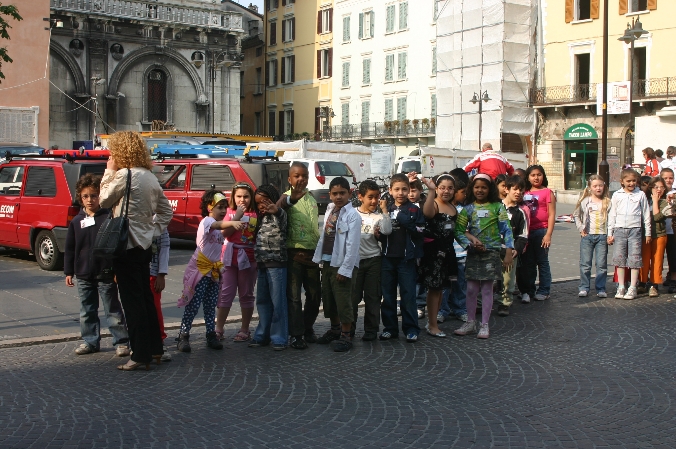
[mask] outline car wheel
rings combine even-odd
[[[38,265],[43,269],[49,271],[55,271],[63,268],[63,254],[59,251],[55,236],[51,231],[43,230],[38,233],[34,247],[34,252]]]

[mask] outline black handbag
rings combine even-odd
[[[126,187],[126,192],[121,209],[121,214],[118,218],[113,216],[113,211],[111,211],[108,217],[102,224],[98,231],[93,248],[93,256],[100,259],[113,259],[122,256],[126,253],[129,229],[128,220],[129,195],[131,188],[131,170],[128,168]]]

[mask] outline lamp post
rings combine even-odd
[[[330,132],[330,119],[334,118],[335,114],[333,110],[330,106],[320,106],[320,112],[318,117],[322,120],[323,125],[322,134],[322,138],[327,137],[327,127]]]
[[[624,35],[618,39],[626,44],[630,44],[630,64],[629,77],[630,81],[629,100],[629,129],[632,134],[634,130],[633,101],[634,83],[634,57],[635,41],[639,39],[643,35],[648,33],[648,31],[644,30],[638,16],[634,19],[633,19],[631,24],[628,23]],[[632,139],[632,149],[633,147],[633,137]],[[625,153],[625,161],[627,157]]]
[[[482,144],[481,140],[482,128],[482,114],[483,110],[482,101],[486,103],[491,100],[488,95],[487,90],[482,92],[481,89],[478,95],[474,91],[473,98],[469,101],[474,104],[479,104],[479,120],[478,139],[479,151],[481,151]]]

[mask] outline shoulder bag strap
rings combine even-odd
[[[126,188],[125,199],[125,203],[126,204],[121,207],[121,213],[123,208],[125,209],[124,212],[124,216],[126,217],[128,216],[129,200],[131,185],[131,171],[128,167],[127,177]]]

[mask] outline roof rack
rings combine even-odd
[[[4,158],[9,162],[14,159],[20,160],[33,159],[60,160],[65,160],[70,163],[72,163],[78,160],[96,160],[101,161],[106,160],[109,156],[73,156],[72,154],[56,155],[43,155],[21,154],[15,155],[8,151],[5,153]]]

